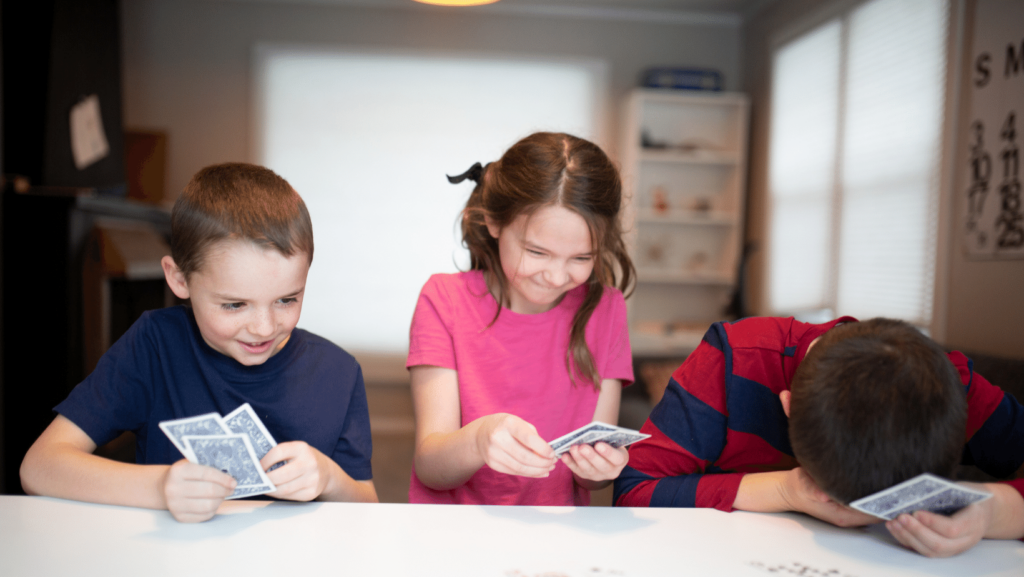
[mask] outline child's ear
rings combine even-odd
[[[790,407],[791,391],[785,390],[779,393],[779,398],[785,413],[788,419],[790,416]]]
[[[189,298],[189,291],[184,273],[178,267],[171,256],[164,256],[161,260],[161,264],[167,284],[175,295],[180,299],[185,300]]]
[[[500,233],[501,229],[493,220],[489,215],[485,215],[485,222],[488,230],[491,236],[496,239],[499,238]]]

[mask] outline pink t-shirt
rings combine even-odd
[[[515,415],[534,425],[542,438],[550,441],[592,421],[599,393],[588,381],[572,385],[565,362],[573,316],[586,294],[586,285],[571,290],[554,309],[538,314],[519,314],[504,308],[495,324],[489,327],[498,304],[488,290],[481,270],[462,273],[433,275],[422,289],[412,321],[407,366],[428,365],[454,369],[458,374],[462,426],[486,415],[505,412]],[[446,491],[436,491],[421,484],[413,470],[409,497],[411,503],[445,503],[511,505],[588,505],[590,493],[575,484],[571,471],[560,462],[547,478],[537,479],[499,473],[485,465],[462,486]],[[585,330],[585,337],[602,379],[618,379],[629,385],[633,376],[624,298],[619,290],[607,287]]]

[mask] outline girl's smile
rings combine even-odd
[[[533,314],[547,311],[556,306],[564,294],[586,282],[590,277],[594,267],[590,229],[585,220],[578,214],[562,206],[550,205],[539,209],[531,215],[521,214],[502,230],[488,221],[488,231],[498,241],[501,264],[510,286],[508,307],[515,313]]]

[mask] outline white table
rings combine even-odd
[[[723,513],[713,510],[597,508],[553,508],[261,502],[226,502],[216,518],[201,524],[177,524],[167,512],[98,505],[42,497],[0,496],[0,576],[9,577],[52,575],[142,575],[319,577],[323,575],[370,576],[377,575],[539,577],[629,577],[671,575],[823,576],[946,575],[1024,575],[1024,543],[1017,541],[985,541],[964,555],[949,559],[928,559],[901,548],[881,526],[868,529],[839,529],[798,514]]]

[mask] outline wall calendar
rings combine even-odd
[[[958,190],[964,210],[963,229],[967,256],[977,259],[1024,258],[1024,206],[1022,202],[1021,146],[1024,142],[1024,3],[1019,0],[976,0],[971,57],[967,72],[970,76],[968,126],[962,137],[966,139],[966,157],[961,157],[958,173],[962,175]]]

